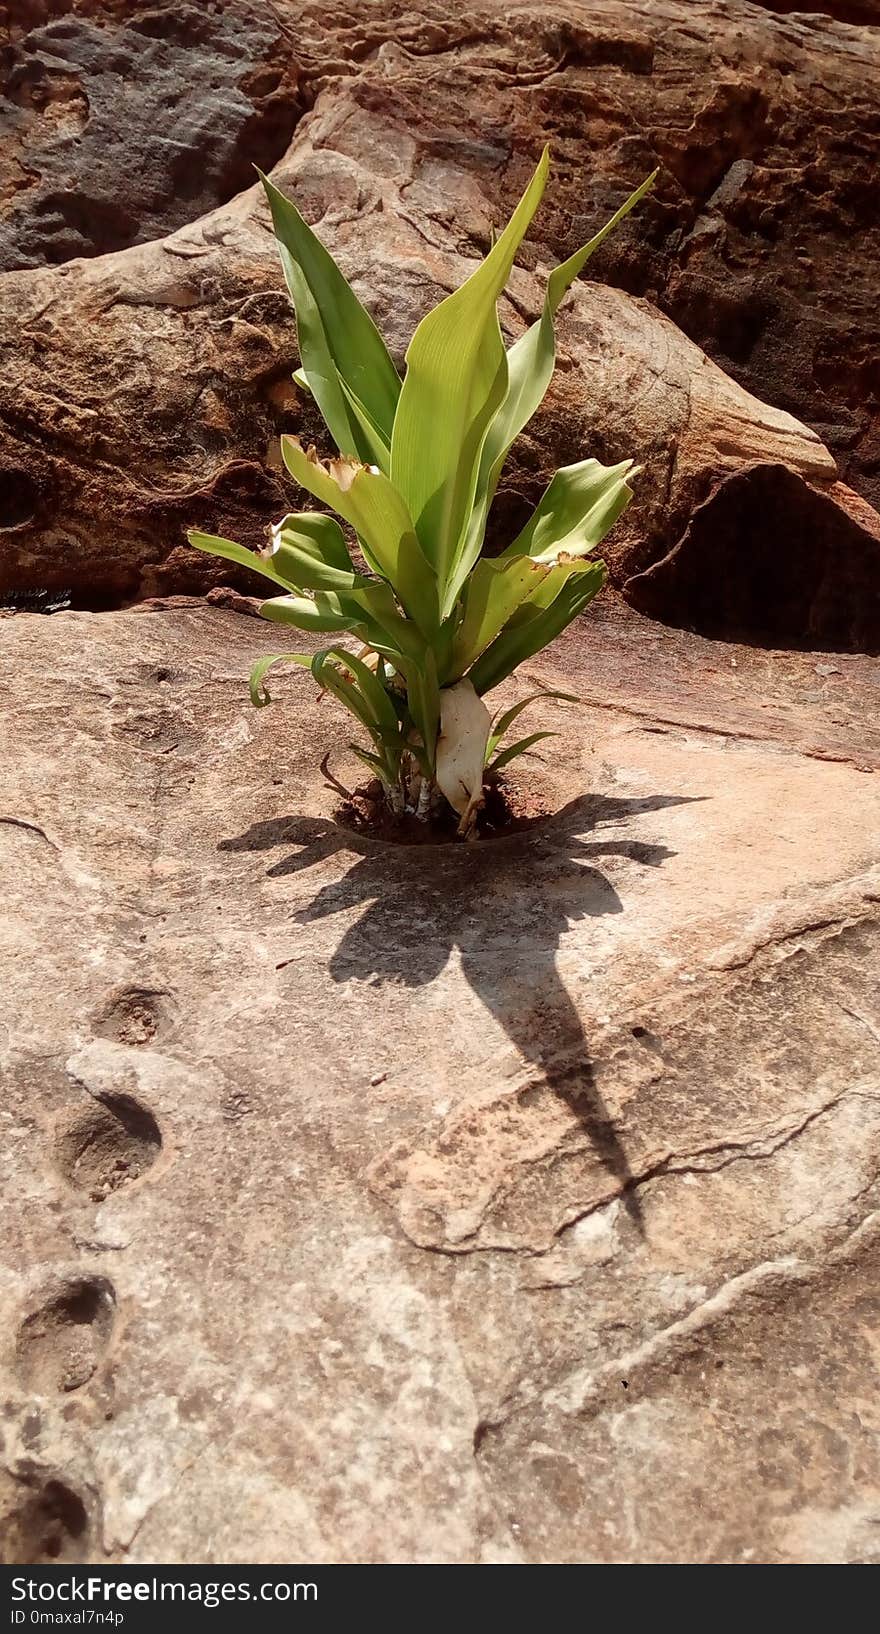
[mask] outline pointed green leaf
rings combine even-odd
[[[559,691],[543,689],[529,695],[498,716],[493,723],[493,729],[489,742],[488,754],[492,753],[517,718],[533,703],[540,700],[558,700],[572,702],[582,701],[575,695]]]
[[[381,580],[372,580],[352,591],[339,593],[337,597],[340,609],[359,621],[368,631],[367,638],[371,646],[397,666],[397,661],[402,655],[420,661],[426,651],[426,642],[415,623],[400,613],[389,585]]]
[[[320,463],[313,450],[305,451],[297,439],[282,436],[282,455],[290,472],[302,486],[348,521],[359,535],[371,565],[388,581],[407,613],[426,634],[436,630],[439,615],[436,577],[421,551],[407,507],[393,483],[378,469],[343,459]]]
[[[424,658],[425,642],[412,622],[405,619],[398,610],[389,586],[382,581],[364,581],[364,587],[350,591],[316,592],[314,597],[274,597],[260,605],[260,613],[270,621],[308,629],[351,631],[399,670],[403,654],[420,662]]]
[[[544,730],[536,732],[516,742],[496,756],[489,769],[496,773],[505,765],[521,754],[528,750],[539,741],[560,735],[556,732]]]
[[[307,668],[311,668],[312,654],[287,653],[267,656],[257,661],[251,670],[249,682],[251,700],[255,707],[262,707],[271,702],[270,694],[264,684],[264,678],[270,667],[281,662],[290,662]]]
[[[387,770],[385,762],[381,757],[366,750],[351,742],[348,746],[353,753],[381,778],[385,778]]]
[[[288,514],[270,528],[271,546],[267,553],[279,571],[283,571],[279,561],[279,553],[287,541],[339,570],[352,572],[352,564],[343,532],[336,520],[322,512],[310,511]]]
[[[289,515],[271,529],[272,543],[267,557],[286,583],[300,590],[354,590],[375,582],[354,570],[341,528],[334,518],[318,513],[299,513]]]
[[[583,610],[598,592],[605,580],[606,571],[604,562],[572,562],[566,581],[548,606],[541,605],[541,594],[519,608],[503,631],[477,661],[468,675],[476,691],[481,695],[500,683],[524,661],[543,649]]]
[[[234,542],[221,537],[209,535],[190,529],[187,533],[188,541],[194,548],[248,568],[286,589],[290,589],[290,584],[272,563],[270,557],[264,557]]]
[[[344,380],[339,380],[350,409],[360,428],[367,453],[367,460],[377,466],[387,476],[390,470],[390,445],[380,428],[373,419],[366,407],[349,387]]]
[[[325,597],[323,603],[319,603],[318,599],[305,596],[286,595],[268,599],[260,605],[260,615],[270,622],[287,625],[306,630],[320,631],[351,631],[354,627],[354,622],[348,615],[336,610],[337,605],[331,596]]]
[[[441,704],[435,655],[429,646],[420,662],[401,659],[401,668],[407,685],[407,700],[412,720],[421,737],[425,753],[425,768],[429,775],[433,775]]]
[[[554,317],[561,302],[591,256],[621,221],[641,200],[653,184],[658,173],[656,169],[631,195],[603,227],[583,246],[551,272],[548,279],[542,316],[507,352],[508,380],[506,395],[493,420],[483,446],[466,551],[461,562],[459,584],[482,547],[488,511],[497,488],[503,466],[511,446],[543,401],[555,367]]]
[[[334,695],[364,726],[369,733],[378,757],[383,761],[385,782],[393,782],[398,774],[401,757],[405,743],[396,709],[388,693],[369,668],[344,648],[332,647],[315,654],[312,660],[312,672],[319,684]]]
[[[351,679],[362,701],[365,712],[363,716],[364,723],[394,737],[399,734],[400,724],[396,712],[387,692],[372,670],[357,657],[341,647],[328,647],[313,656],[312,671],[318,681],[332,690],[332,678],[341,666]]]
[[[589,582],[582,576],[592,574],[597,563],[589,559],[569,557],[560,559],[552,564],[545,564],[547,571],[530,596],[512,616],[510,623],[517,624],[531,619],[537,611],[549,608],[560,592],[574,578],[582,577],[583,583]],[[604,563],[599,562],[599,566],[604,570]]]
[[[483,467],[493,469],[499,460],[503,460],[512,443],[534,414],[544,397],[555,367],[555,340],[553,321],[563,299],[591,256],[652,187],[658,173],[656,168],[627,199],[608,221],[589,241],[549,273],[542,316],[508,351],[509,385],[505,402],[490,431],[484,453]],[[500,471],[500,465],[489,488],[494,493]]]
[[[260,607],[261,615],[274,622],[296,624],[301,616],[308,621],[301,624],[303,628],[347,629],[362,635],[365,642],[396,664],[401,653],[420,660],[425,652],[425,642],[416,625],[401,614],[390,587],[385,581],[357,577],[354,587],[315,592],[314,597],[274,597]],[[321,625],[315,621],[319,618],[325,620]]]
[[[374,458],[361,425],[346,395],[346,387],[380,430],[389,446],[401,382],[378,330],[332,258],[291,201],[260,173],[269,202],[287,284],[296,311],[298,340],[303,373],[341,453],[367,459]]]
[[[317,671],[313,662],[313,673],[322,689],[328,691],[352,713],[359,722],[374,736],[376,729],[376,724],[362,696],[356,686],[336,668],[329,664]]]
[[[551,562],[561,555],[584,556],[601,542],[633,498],[633,490],[627,483],[635,469],[630,459],[608,468],[592,458],[557,471],[524,529],[498,559],[502,561],[527,555],[536,561]]]
[[[534,176],[507,226],[476,272],[420,322],[407,351],[407,370],[394,422],[391,446],[391,477],[407,504],[425,553],[437,573],[444,617],[456,598],[448,599],[449,581],[469,523],[481,452],[486,432],[507,388],[507,363],[495,305],[508,277],[517,250],[543,194],[550,158],[546,148]]]
[[[449,679],[461,676],[496,636],[520,604],[536,591],[549,569],[530,560],[526,553],[507,561],[484,558],[476,564],[465,585],[462,600],[462,617],[453,641],[449,664]]]

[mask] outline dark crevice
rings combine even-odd
[[[12,467],[0,467],[0,532],[22,527],[33,520],[38,506],[38,486],[28,472]]]
[[[835,21],[853,25],[880,25],[880,0],[824,0],[823,4],[814,0],[782,0],[754,0],[754,3],[771,12],[781,15],[797,13],[826,16]]]
[[[66,611],[103,613],[119,611],[138,604],[142,600],[138,575],[111,577],[101,581],[72,585],[68,582],[52,582],[52,576],[42,573],[39,585],[15,587],[0,591],[0,613],[31,613],[50,615]]]
[[[691,629],[710,638],[739,640],[754,645],[811,650],[880,652],[880,542],[827,495],[811,487],[795,473],[780,465],[753,465],[725,479],[693,513],[680,540],[660,561],[626,581],[625,595],[638,610],[665,623]]]

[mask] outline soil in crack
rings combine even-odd
[[[460,843],[457,836],[459,817],[445,800],[428,821],[420,821],[411,811],[396,817],[389,809],[380,784],[376,780],[354,790],[334,811],[334,819],[341,826],[361,836],[392,844],[412,846]],[[498,839],[530,828],[551,814],[544,801],[528,790],[512,789],[496,782],[486,784],[484,806],[478,814],[476,826],[476,840]]]

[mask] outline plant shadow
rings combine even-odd
[[[578,1010],[557,971],[556,957],[563,934],[576,922],[624,912],[620,897],[596,863],[607,857],[625,857],[645,867],[658,867],[675,854],[667,847],[630,838],[620,829],[635,816],[690,802],[693,797],[656,795],[637,799],[588,794],[574,799],[552,817],[537,819],[506,837],[467,845],[396,845],[370,839],[331,820],[292,816],[262,822],[220,843],[221,851],[257,851],[296,847],[266,870],[274,878],[301,872],[337,853],[355,853],[356,859],[343,875],[322,886],[294,918],[304,924],[361,908],[367,910],[344,930],[328,966],[333,981],[359,980],[378,988],[390,982],[417,989],[437,979],[456,950],[468,983],[522,1055],[577,1116],[606,1169],[617,1182],[630,1218],[643,1233],[641,1206],[624,1146],[596,1083],[588,1040]],[[598,828],[613,830],[607,837],[592,838]]]

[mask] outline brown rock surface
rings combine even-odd
[[[1,67],[6,95],[4,143],[0,165],[0,270],[57,264],[157,238],[204,214],[253,182],[253,163],[267,169],[285,151],[300,111],[295,74],[274,9],[240,0],[228,0],[223,6],[129,4],[127,0],[95,0],[89,5],[56,0],[32,0],[11,10]]]
[[[157,591],[201,589],[215,570],[181,546],[184,525],[198,522],[254,540],[291,497],[277,476],[277,432],[315,429],[288,378],[295,359],[293,329],[261,198],[254,188],[203,214],[241,180],[242,155],[284,146],[284,121],[310,106],[277,170],[344,263],[399,353],[430,300],[461,276],[519,190],[545,138],[557,154],[554,184],[527,258],[547,263],[574,247],[656,161],[663,171],[655,196],[594,263],[595,273],[657,303],[738,378],[739,387],[654,309],[614,288],[581,283],[561,324],[561,371],[545,410],[514,461],[494,532],[505,538],[556,464],[591,451],[610,460],[634,451],[646,466],[638,502],[614,541],[612,573],[652,613],[717,634],[853,649],[880,644],[878,517],[834,477],[871,490],[876,399],[876,138],[880,123],[880,33],[816,17],[780,18],[753,6],[611,0],[540,8],[483,6],[454,20],[436,3],[343,12],[286,4],[268,14],[242,0],[202,11],[108,4],[35,8],[39,26],[17,34],[7,53],[13,101],[10,163],[34,167],[7,200],[7,225],[32,260],[69,253],[70,243],[46,203],[66,177],[69,213],[77,199],[79,246],[95,251],[115,240],[87,231],[86,177],[103,210],[123,168],[157,188],[122,241],[175,225],[185,205],[195,219],[167,237],[108,255],[8,274],[0,284],[5,335],[0,441],[0,590],[71,586],[77,606],[103,607]],[[104,60],[133,50],[132,38],[145,40],[129,95],[149,110],[167,91],[173,164],[157,171],[148,148],[162,122],[148,114],[106,153],[101,133],[116,121]],[[95,135],[104,163],[90,164],[91,121],[75,139],[58,119],[55,70],[69,89],[95,78]],[[522,270],[503,314],[511,332],[538,308],[538,285]],[[205,104],[177,96],[202,61],[227,65],[199,90]],[[199,179],[201,194],[181,200],[174,165]],[[237,74],[228,122],[209,116]],[[792,410],[819,430],[828,447],[785,413]],[[173,11],[172,39],[158,38]]]
[[[877,660],[754,651],[666,630],[611,602],[503,692],[564,678],[586,705],[546,705],[535,723],[563,729],[515,783],[548,817],[512,837],[469,847],[401,849],[353,835],[334,819],[335,796],[317,769],[325,751],[343,783],[357,771],[339,745],[346,729],[300,674],[279,680],[272,709],[252,712],[243,689],[248,663],[274,639],[254,618],[174,601],[154,611],[3,620],[3,706],[17,726],[5,741],[0,829],[6,896],[2,951],[5,1153],[2,1296],[5,1505],[13,1557],[144,1561],[354,1560],[877,1561],[878,1459],[878,788]],[[84,1304],[89,1332],[70,1335],[71,1300]]]
[[[0,1551],[10,1562],[501,1561],[880,1562],[878,1421],[880,662],[850,649],[880,645],[873,449],[878,30],[726,0],[613,0],[504,8],[484,0],[455,17],[435,0],[361,8],[30,0],[4,8],[8,140],[0,160],[4,396],[0,400],[0,590],[72,587],[80,611],[0,616],[0,848],[5,898],[0,927]],[[218,569],[180,544],[187,522],[256,539],[292,498],[277,469],[278,431],[317,429],[289,382],[295,338],[264,210],[241,167],[274,160],[400,351],[421,311],[472,265],[548,136],[558,154],[557,182],[502,314],[511,334],[538,309],[536,269],[575,246],[657,158],[664,168],[656,196],[576,290],[561,319],[559,378],[512,466],[494,527],[503,538],[555,465],[590,452],[644,463],[639,499],[609,542],[613,579],[664,625],[610,594],[499,695],[561,685],[585,703],[536,707],[533,725],[562,731],[517,765],[512,787],[530,820],[517,833],[469,847],[389,845],[346,828],[321,762],[345,785],[359,778],[343,719],[300,673],[278,678],[271,710],[248,706],[247,667],[279,642],[232,590],[196,600]]]

